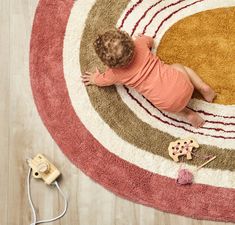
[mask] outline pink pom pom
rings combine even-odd
[[[178,174],[178,178],[176,179],[176,183],[180,184],[181,185],[191,184],[193,181],[193,174],[189,171],[186,169],[182,169],[180,170],[179,170]]]

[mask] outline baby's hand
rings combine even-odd
[[[143,36],[143,34],[139,33],[135,35],[134,34],[134,39],[138,38],[139,37]]]
[[[86,71],[84,75],[81,76],[83,82],[86,86],[95,84],[94,79],[96,74],[100,74],[99,70],[97,69],[99,68],[96,68],[96,72],[94,73]]]

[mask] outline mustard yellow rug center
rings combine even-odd
[[[158,56],[167,63],[180,63],[189,67],[195,70],[205,82],[209,84],[217,92],[217,97],[214,102],[227,105],[231,104],[235,104],[235,25],[235,7],[228,8],[224,8],[206,11],[192,15],[181,20],[172,26],[165,34],[161,41],[157,51]],[[198,94],[194,96],[200,98]]]

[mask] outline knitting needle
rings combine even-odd
[[[216,158],[216,156],[213,157],[198,167],[196,170],[198,170],[210,162]]]

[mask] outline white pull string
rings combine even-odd
[[[65,195],[59,186],[58,182],[56,181],[53,183],[57,188],[62,196],[64,200],[64,204],[65,206],[63,212],[58,216],[54,218],[43,220],[37,221],[35,209],[32,201],[30,189],[30,180],[32,168],[30,168],[28,173],[27,180],[27,190],[28,198],[32,212],[33,216],[33,223],[29,224],[32,225],[36,225],[36,224],[52,222],[59,219],[64,216],[66,212],[68,207],[68,203],[67,199]]]

